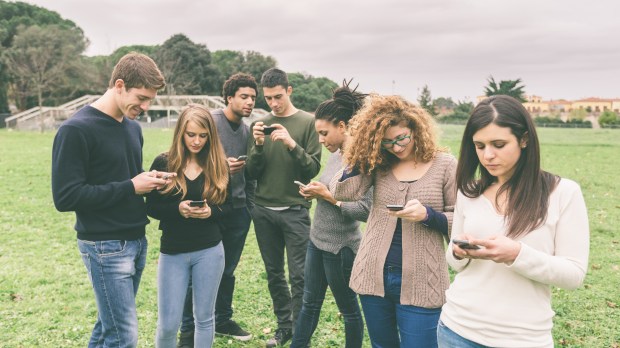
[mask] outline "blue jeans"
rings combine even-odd
[[[94,291],[98,312],[98,317],[92,332],[88,347],[136,347],[138,339],[138,324],[135,299],[138,290],[141,277],[146,264],[146,257],[148,244],[145,236],[136,240],[118,240],[96,241],[77,240],[78,248],[85,266]]]
[[[196,328],[194,339],[195,347],[211,347],[214,337],[214,315],[217,292],[224,266],[224,251],[221,241],[217,246],[197,251],[171,255],[160,253],[158,272],[158,315],[156,339],[156,348],[175,348],[178,330],[180,325],[190,277],[191,276],[194,289],[193,296],[195,324]]]
[[[399,267],[386,266],[384,270],[384,279],[385,297],[381,297],[369,295],[359,295],[367,325],[372,347],[379,348],[406,347],[417,347],[428,348],[437,347],[437,325],[442,308],[426,308],[400,304],[402,271]]]
[[[222,241],[225,253],[225,265],[217,295],[215,314],[216,326],[224,323],[231,319],[233,314],[232,303],[235,284],[235,277],[234,272],[239,263],[246,239],[251,223],[251,217],[247,207],[233,209],[227,216],[220,218],[220,222],[223,237]],[[194,330],[194,320],[192,310],[193,306],[192,301],[192,297],[191,276],[186,299],[181,328],[181,332],[188,332]]]
[[[327,287],[329,285],[339,310],[344,318],[345,326],[346,348],[361,347],[363,338],[363,321],[356,294],[348,286],[355,253],[348,247],[343,248],[336,254],[318,249],[310,240],[307,248],[304,277],[305,281],[302,309],[296,322],[291,348],[299,347],[306,348],[317,326]]]
[[[441,321],[439,321],[437,333],[439,348],[490,348],[490,347],[478,344],[474,342],[464,338],[453,331],[449,328]]]

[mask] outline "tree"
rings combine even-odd
[[[446,98],[444,97],[439,97],[433,101],[434,105],[438,108],[444,108],[448,110],[451,110],[455,108],[457,104],[453,101],[451,97]]]
[[[620,120],[615,112],[608,110],[606,110],[600,115],[598,119],[598,123],[603,127],[610,125],[620,124]]]
[[[243,72],[244,58],[243,53],[239,51],[227,50],[221,50],[213,52],[212,57],[212,63],[216,70],[217,74],[217,85],[222,87],[227,78],[238,72]]]
[[[310,112],[314,112],[320,103],[332,97],[333,90],[339,86],[336,83],[324,77],[316,78],[310,75],[299,73],[290,73],[288,76],[289,82],[293,89],[291,100],[297,108]]]
[[[472,112],[474,108],[474,106],[472,102],[459,101],[455,106],[452,113],[444,116],[440,118],[440,122],[445,123],[455,123],[462,124],[466,123]]]
[[[588,113],[585,109],[581,108],[577,108],[579,109],[574,109],[569,113],[568,118],[569,122],[571,120],[585,120],[586,116],[587,118]]]
[[[35,96],[39,107],[42,107],[45,94],[62,85],[72,76],[78,72],[77,65],[80,60],[81,54],[87,46],[87,42],[79,29],[66,29],[56,25],[49,25],[45,27],[34,25],[29,27],[21,26],[18,30],[11,47],[4,52],[2,56],[7,65],[7,69],[12,82],[11,86],[18,101],[18,107],[24,108],[26,104],[26,97]]]
[[[436,111],[436,107],[434,103],[433,102],[430,90],[428,87],[428,85],[424,85],[424,86],[417,100],[422,108],[424,108],[430,115],[434,117],[437,116],[438,112]]]
[[[188,37],[183,34],[175,34],[158,47],[154,54],[153,58],[157,63],[166,79],[166,90],[168,95],[183,94],[192,94],[197,95],[202,94],[217,95],[221,86],[216,86],[216,69],[211,64],[211,54],[206,45],[193,43]]]
[[[28,4],[24,2],[8,2],[0,0],[0,52],[4,51],[12,46],[15,34],[20,26],[27,26],[37,25],[42,27],[53,24],[66,29],[76,29],[83,35],[82,31],[74,22],[62,18],[58,13],[33,5]],[[5,113],[9,111],[8,104],[8,91],[11,84],[7,67],[4,63],[0,61],[0,113]]]
[[[515,80],[501,80],[498,85],[491,75],[488,80],[488,85],[486,86],[484,91],[486,96],[501,95],[507,95],[513,97],[521,102],[525,102],[527,100],[524,98],[525,90],[524,92],[525,85],[518,86],[523,82],[520,78]]]

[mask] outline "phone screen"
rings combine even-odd
[[[190,201],[189,204],[190,207],[200,207],[205,206],[205,201]]]

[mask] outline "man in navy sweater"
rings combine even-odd
[[[147,110],[157,91],[165,86],[164,77],[152,59],[142,54],[130,53],[120,59],[115,67],[107,90],[104,95],[93,103],[81,109],[61,125],[55,137],[52,152],[52,190],[55,207],[60,211],[74,211],[76,215],[77,244],[92,284],[98,310],[98,317],[90,338],[89,347],[136,347],[138,336],[135,298],[146,261],[147,241],[145,237],[145,226],[148,222],[145,205],[142,195],[165,185],[168,177],[175,173],[155,172],[144,172],[142,166],[142,152],[143,138],[140,125],[134,120],[140,113]]]

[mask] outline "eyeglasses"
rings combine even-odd
[[[382,147],[386,149],[390,149],[391,148],[395,145],[399,145],[399,146],[403,147],[409,144],[411,140],[411,135],[408,135],[404,136],[400,136],[393,140],[382,140],[381,143]]]

